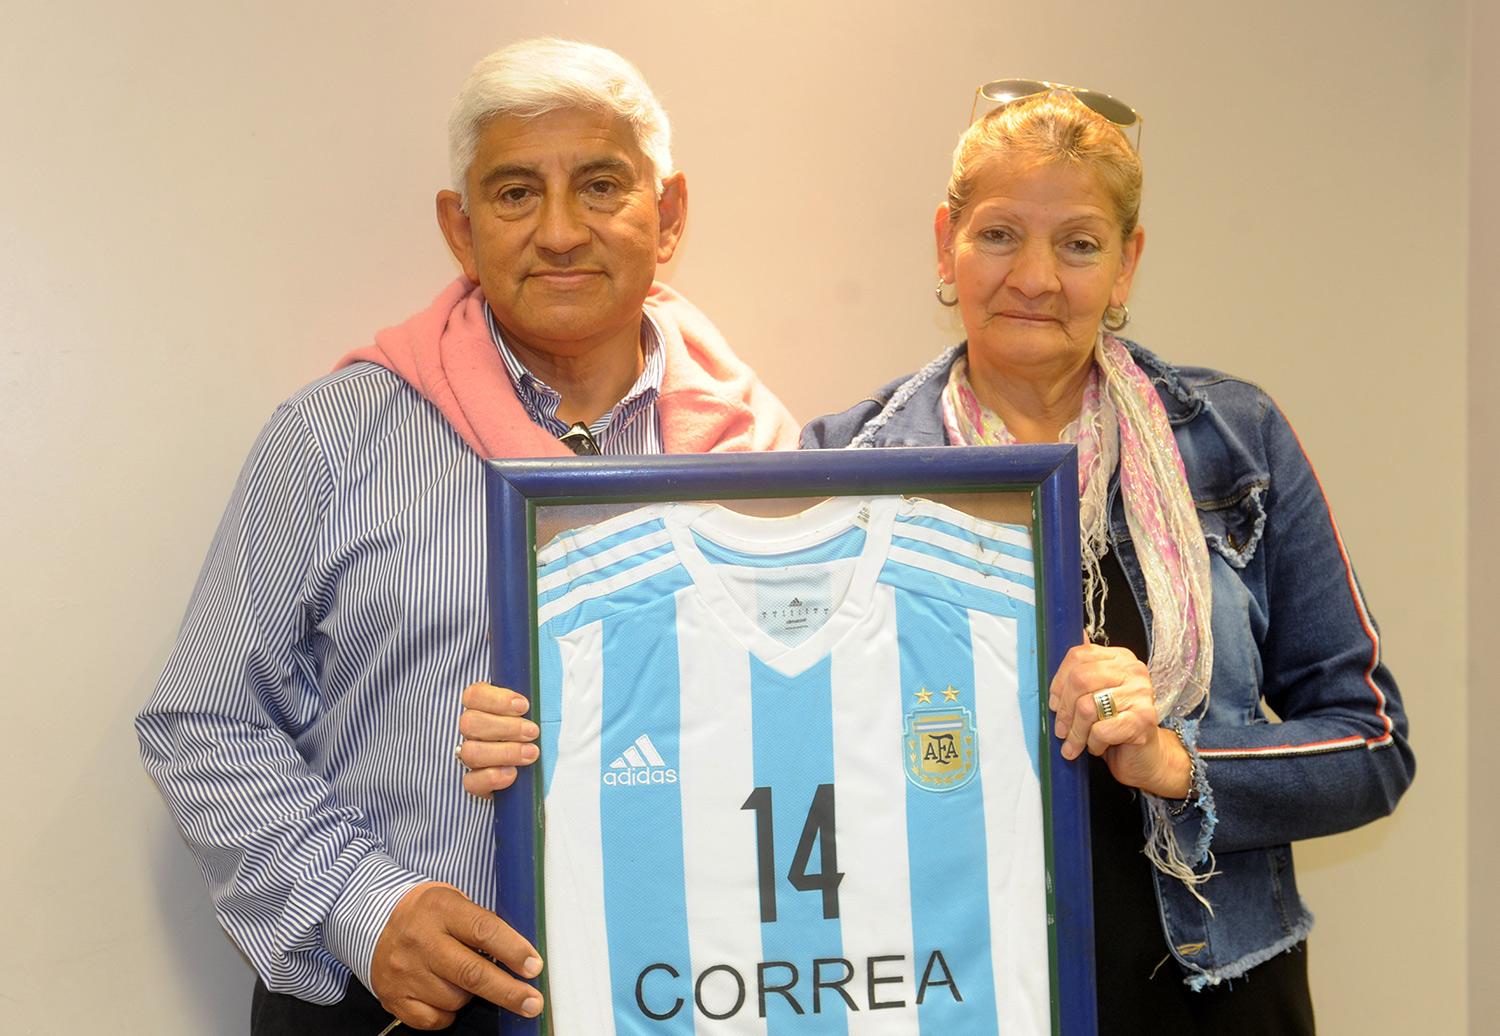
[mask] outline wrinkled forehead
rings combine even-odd
[[[615,113],[575,107],[554,109],[537,115],[496,114],[481,124],[475,156],[469,175],[482,179],[498,166],[516,166],[555,172],[568,172],[591,165],[614,164],[627,166],[636,176],[651,176],[651,164],[642,150],[630,123]]]
[[[1116,205],[1111,186],[1095,163],[1014,152],[994,153],[981,160],[971,176],[972,187],[965,209],[970,210],[1000,199],[1032,201],[1081,208],[1098,208],[1113,221]]]

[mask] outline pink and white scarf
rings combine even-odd
[[[1153,684],[1158,722],[1186,717],[1206,703],[1213,658],[1210,573],[1207,547],[1166,411],[1151,382],[1119,340],[1101,332],[1095,350],[1095,361],[1086,385],[1080,415],[1060,433],[1058,441],[1077,444],[1079,452],[1081,551],[1084,568],[1086,634],[1091,642],[1102,643],[1105,587],[1098,567],[1108,547],[1107,485],[1118,464],[1126,520],[1146,583],[1152,635],[1148,669]],[[1000,446],[1017,442],[998,415],[979,400],[970,384],[966,357],[953,365],[942,399],[943,418],[951,442]],[[1199,880],[1177,849],[1165,803],[1153,798],[1147,854],[1158,868],[1193,884]]]

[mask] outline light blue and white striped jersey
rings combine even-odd
[[[927,500],[832,500],[790,518],[753,518],[707,504],[652,505],[557,538],[538,555],[546,936],[555,1031],[597,1034],[1033,1034],[1050,1030],[1033,568],[1027,530],[981,520]]]

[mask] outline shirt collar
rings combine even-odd
[[[567,428],[556,416],[556,411],[561,402],[561,395],[527,368],[508,346],[498,321],[486,301],[484,308],[486,322],[517,396],[535,423],[558,435]],[[608,428],[615,416],[636,410],[633,404],[651,402],[659,396],[665,367],[661,333],[650,314],[643,312],[640,339],[644,362],[641,373],[621,400],[595,422],[590,431],[597,437]]]

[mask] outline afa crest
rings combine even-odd
[[[946,707],[913,707],[907,711],[905,721],[905,752],[907,777],[919,787],[931,791],[948,791],[961,787],[973,777],[978,765],[976,733],[971,711],[955,703]],[[956,702],[959,693],[950,686],[943,694],[947,701]],[[918,702],[930,702],[933,693],[924,689],[916,695]]]

